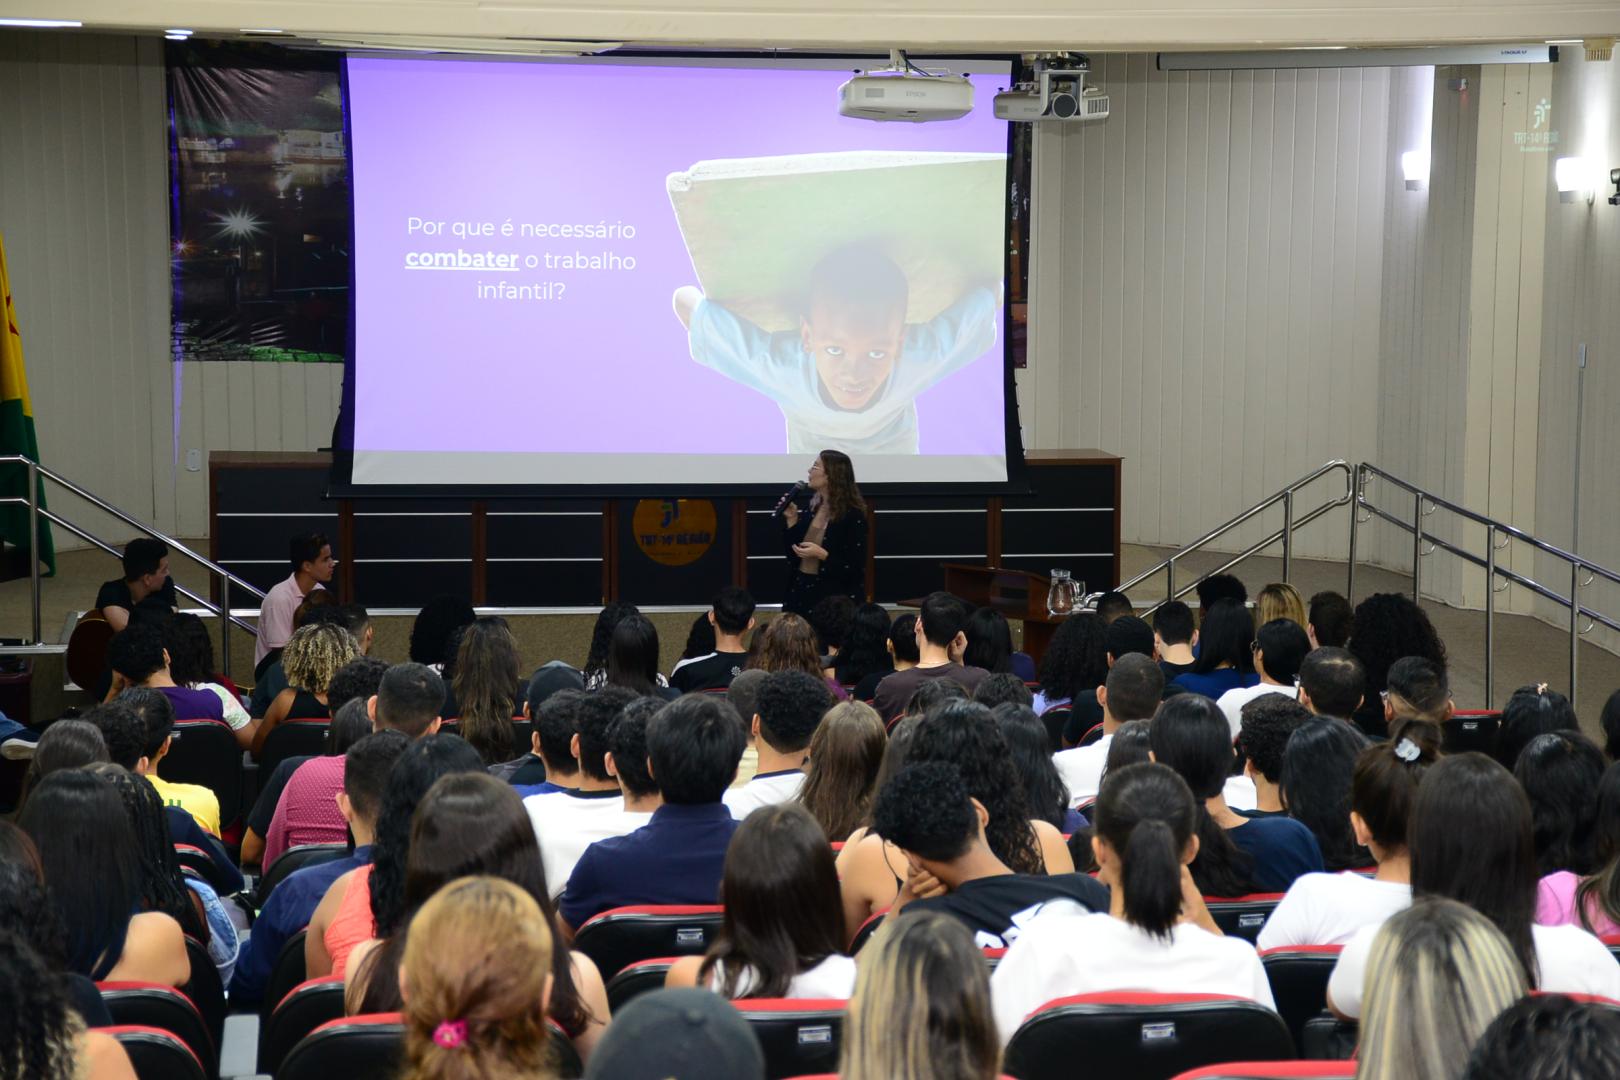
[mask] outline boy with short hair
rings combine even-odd
[[[683,693],[727,687],[746,665],[747,651],[742,638],[755,624],[755,600],[744,588],[725,587],[716,596],[707,617],[715,632],[715,651],[705,656],[678,664],[669,679],[670,685]]]
[[[810,741],[823,716],[836,702],[825,681],[800,671],[771,672],[757,694],[757,712],[749,719],[751,736],[758,751],[757,773],[743,787],[727,789],[722,800],[739,821],[758,808],[795,799],[803,785]]]

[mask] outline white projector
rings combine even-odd
[[[995,96],[993,105],[996,118],[1016,122],[1050,121],[1099,122],[1109,118],[1110,100],[1099,88],[1085,86],[1087,72],[1083,69],[1064,70],[1047,68],[1038,71],[1034,81],[1020,84]]]
[[[973,108],[974,96],[972,84],[964,76],[913,74],[893,71],[858,73],[840,86],[840,115],[871,120],[919,122],[952,120],[967,115]]]

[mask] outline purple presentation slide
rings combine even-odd
[[[836,92],[850,71],[612,63],[476,61],[350,57],[346,71],[354,194],[355,483],[568,484],[751,483],[793,478],[823,446],[849,451],[862,481],[1002,480],[1005,476],[1003,277],[1007,128],[989,108],[1005,74],[972,75],[979,106],[964,119],[919,125],[840,118]]]

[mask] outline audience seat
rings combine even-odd
[[[227,880],[224,874],[205,850],[190,844],[175,843],[174,848],[177,861],[183,871],[191,873],[207,884],[218,894],[223,897],[235,891],[236,882]]]
[[[1294,1060],[1290,1061],[1230,1063],[1191,1070],[1179,1075],[1173,1080],[1312,1080],[1317,1077],[1332,1080],[1345,1080],[1356,1077],[1356,1061],[1328,1061]]]
[[[340,1018],[324,1023],[297,1043],[285,1057],[275,1080],[396,1080],[403,1057],[404,1029],[400,1012],[393,1012]],[[565,1034],[553,1023],[549,1023],[554,1080],[578,1080],[584,1072],[580,1057]]]
[[[178,1039],[199,1063],[204,1063],[203,1072],[210,1077],[217,1076],[218,1044],[196,1005],[181,991],[159,983],[117,981],[97,983],[97,987],[114,1024],[159,1029]]]
[[[1342,1021],[1330,1013],[1324,1012],[1305,1021],[1299,1047],[1300,1057],[1311,1060],[1335,1061],[1354,1057],[1359,1040],[1359,1026],[1356,1022]]]
[[[1073,1080],[1082,1064],[1087,1075],[1152,1080],[1168,1080],[1184,1070],[1229,1060],[1282,1060],[1294,1057],[1294,1047],[1285,1024],[1275,1012],[1252,1001],[1220,995],[1132,993],[1081,994],[1048,1002],[1025,1019],[1007,1046],[1004,1067],[1021,1080]]]
[[[191,969],[191,978],[181,989],[195,1006],[205,1022],[216,1047],[221,1045],[227,1008],[224,987],[218,970],[209,956],[205,944],[187,935],[185,942]]]
[[[349,853],[347,844],[309,844],[292,847],[281,853],[264,872],[256,886],[255,897],[257,906],[262,907],[276,886],[297,870],[342,858]]]
[[[1047,732],[1049,751],[1054,754],[1065,748],[1062,737],[1063,730],[1072,713],[1072,705],[1058,705],[1048,709],[1039,716]]]
[[[989,971],[992,975],[1001,961],[1006,956],[1007,948],[992,948],[982,950]]]
[[[607,981],[606,991],[611,1014],[616,1014],[630,1001],[641,994],[653,991],[663,987],[666,975],[679,957],[664,957],[637,961],[628,965]]]
[[[721,927],[723,909],[718,905],[640,905],[612,909],[591,917],[576,933],[574,946],[594,961],[606,981],[631,964],[639,960],[704,954]]]
[[[849,951],[851,955],[858,953],[868,942],[881,926],[888,909],[884,909],[873,914],[866,919],[857,930],[853,936]]]
[[[532,746],[533,723],[529,720],[517,715],[512,722],[513,735],[512,739],[513,757],[520,758],[530,753]]]
[[[296,987],[306,981],[307,975],[304,947],[307,931],[301,929],[285,943],[274,962],[271,973],[266,982],[260,1008],[260,1029],[262,1034],[271,1013],[284,997]]]
[[[138,1080],[208,1080],[209,1073],[186,1043],[168,1031],[153,1027],[129,1024],[121,1024],[97,1030],[116,1039],[128,1055]]]
[[[1260,954],[1277,1007],[1297,1046],[1302,1044],[1306,1022],[1322,1013],[1326,1008],[1326,988],[1343,946],[1339,945],[1307,945],[1282,947],[1261,951]]]
[[[1105,733],[1103,724],[1100,723],[1093,726],[1084,733],[1076,745],[1078,747],[1082,747],[1092,745],[1101,739]]]
[[[302,719],[283,721],[270,731],[257,757],[261,776],[268,778],[279,764],[289,758],[300,756],[321,756],[326,750],[330,724],[330,719]]]
[[[1272,912],[1283,897],[1284,893],[1257,893],[1241,897],[1225,898],[1206,897],[1205,902],[1214,920],[1226,935],[1239,937],[1252,943],[1256,941],[1259,933]]]
[[[274,1076],[291,1050],[306,1036],[324,1024],[345,1016],[343,976],[327,976],[302,982],[280,999],[261,1022],[258,1045],[257,1072]]]
[[[748,1023],[764,1051],[767,1080],[776,1080],[837,1067],[847,1001],[843,999],[776,999],[757,998],[735,1000],[733,1004]]]
[[[1448,754],[1476,751],[1490,755],[1494,753],[1501,717],[1500,711],[1481,711],[1458,711],[1443,725],[1443,750]]]
[[[198,784],[210,788],[218,798],[221,829],[227,828],[241,818],[243,808],[242,751],[231,728],[222,722],[213,720],[178,720],[174,726],[171,746],[160,767],[161,777],[169,782]]]

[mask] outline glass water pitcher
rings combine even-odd
[[[1068,615],[1076,609],[1080,597],[1084,592],[1085,587],[1083,582],[1075,581],[1067,569],[1052,569],[1051,580],[1047,601],[1048,613],[1053,616]]]

